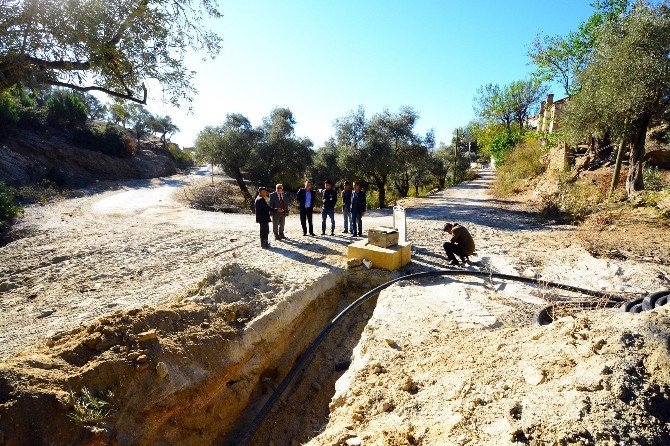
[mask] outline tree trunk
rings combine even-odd
[[[613,197],[619,180],[624,151],[625,144],[623,140],[622,140],[619,145],[615,164],[615,168],[610,189],[609,196],[610,198]]]
[[[639,118],[634,122],[634,129],[633,140],[631,145],[629,161],[629,169],[626,184],[626,190],[629,197],[637,192],[644,189],[642,170],[643,164],[643,160],[645,149],[646,134],[650,119],[649,115],[645,114]]]
[[[386,205],[385,200],[385,195],[386,177],[380,177],[375,180],[376,185],[377,185],[379,196],[379,207],[383,209]]]
[[[440,189],[444,189],[446,182],[446,178],[445,176],[441,176],[439,180],[439,185]]]
[[[415,186],[415,194],[418,198],[419,194],[419,187],[418,183],[415,183],[414,188]]]
[[[254,209],[254,201],[244,181],[241,171],[239,169],[234,172],[234,178],[244,197],[245,202],[250,208],[253,213]]]

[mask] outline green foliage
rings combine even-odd
[[[80,395],[76,396],[73,393],[71,396],[74,400],[73,412],[69,413],[68,417],[75,421],[86,424],[94,424],[104,419],[110,415],[112,411],[112,407],[106,399],[111,400],[115,396],[109,391],[105,393],[104,398],[94,395],[88,388],[84,387]]]
[[[607,0],[594,2],[595,11],[587,21],[580,24],[577,31],[570,32],[567,36],[537,36],[529,52],[529,56],[537,67],[534,76],[539,82],[558,82],[563,86],[566,95],[570,96],[576,93],[579,89],[576,77],[587,65],[590,57],[595,47],[600,31],[606,23],[615,23],[628,8],[629,0]]]
[[[441,159],[446,170],[446,184],[450,186],[466,181],[466,176],[470,166],[470,160],[462,147],[459,148],[455,155],[453,144],[448,146],[443,143],[440,146],[435,152],[435,156]],[[454,168],[456,174],[454,183]],[[455,156],[457,157],[455,163],[454,160]]]
[[[642,161],[647,130],[653,119],[667,119],[670,112],[670,60],[667,55],[670,50],[670,8],[665,2],[654,6],[638,1],[625,17],[620,18],[616,23],[607,23],[600,29],[591,62],[578,76],[581,89],[570,101],[564,115],[563,127],[570,140],[575,141],[592,136],[600,139],[607,135],[611,139],[630,143],[629,171],[626,186],[628,194],[643,188]]]
[[[164,147],[168,146],[167,145],[167,136],[179,131],[179,128],[174,124],[169,116],[152,116],[148,122],[148,127],[151,132],[159,134]]]
[[[168,144],[167,149],[176,163],[180,168],[187,168],[195,166],[195,159],[192,153],[188,151],[181,150],[176,144]]]
[[[419,114],[410,107],[402,107],[396,114],[386,110],[366,119],[363,107],[335,121],[336,138],[338,149],[338,165],[344,176],[351,179],[365,180],[375,187],[379,193],[380,206],[384,208],[387,188],[390,182],[400,196],[407,196],[410,188],[415,181],[424,181],[421,177],[427,166],[430,151],[434,145],[434,137],[432,131],[423,137],[415,133],[414,128]]]
[[[607,182],[597,183],[585,178],[574,178],[562,173],[558,180],[558,188],[557,192],[543,197],[543,207],[542,212],[545,217],[557,220],[569,222],[581,221],[596,210],[598,205],[607,200],[609,190]]]
[[[503,163],[497,168],[497,175],[493,185],[493,191],[496,196],[503,197],[522,191],[526,181],[536,177],[545,171],[546,167],[541,160],[546,151],[538,141],[524,141],[516,146],[505,154]]]
[[[0,230],[6,229],[17,216],[22,212],[22,208],[15,203],[17,191],[0,181]]]
[[[474,109],[479,118],[485,122],[504,124],[509,129],[515,120],[519,127],[523,127],[532,107],[536,106],[546,93],[546,88],[539,82],[533,79],[516,81],[501,87],[497,84],[487,84],[479,88],[476,93]]]
[[[115,157],[128,157],[134,154],[136,147],[132,137],[126,132],[110,124],[108,124],[103,127],[94,126],[96,127],[87,126],[77,130],[74,134],[74,140],[83,145],[89,150],[96,151]]]
[[[88,112],[86,107],[76,95],[62,91],[57,91],[47,102],[47,120],[49,124],[55,127],[63,129],[68,128],[77,128],[81,127],[86,123]]]
[[[103,120],[106,116],[106,107],[94,96],[89,93],[83,92],[74,91],[73,94],[77,96],[84,105],[85,105],[88,112],[88,118],[94,120]]]
[[[220,48],[220,38],[202,25],[207,17],[217,18],[221,16],[212,0],[121,0],[113,2],[78,0],[41,0],[37,1],[0,1],[0,93],[15,84],[69,86],[75,89],[99,90],[120,98],[141,101],[146,99],[146,84],[148,79],[156,79],[172,104],[177,105],[185,99],[189,100],[194,90],[190,83],[194,73],[184,67],[185,55],[193,51],[203,51],[214,58]]]
[[[643,169],[644,183],[647,190],[659,191],[665,189],[670,189],[670,184],[663,181],[660,170],[656,167],[645,164]]]
[[[338,148],[335,139],[332,138],[325,142],[323,147],[319,148],[316,153],[308,176],[312,178],[316,181],[320,182],[328,179],[338,184],[343,177],[341,170],[337,164],[338,154]]]
[[[16,100],[9,92],[0,93],[0,131],[7,130],[14,127],[19,121],[19,108]]]
[[[19,119],[18,126],[25,129],[40,130],[44,130],[47,126],[47,109],[35,106],[31,106],[29,107],[22,107],[19,113]]]
[[[503,129],[500,131],[496,131],[492,136],[492,138],[484,148],[487,153],[494,157],[497,166],[504,164],[505,160],[505,155],[515,147],[518,143],[522,141],[523,136],[519,129],[512,128],[510,129]]]

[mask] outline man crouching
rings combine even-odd
[[[450,261],[450,265],[458,265],[459,263],[456,258],[456,254],[464,264],[467,260],[467,257],[473,254],[475,250],[475,244],[473,239],[468,230],[464,227],[458,224],[446,223],[443,230],[453,236],[450,241],[443,244],[446,253]]]

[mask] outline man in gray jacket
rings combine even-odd
[[[285,218],[288,213],[288,204],[283,192],[283,184],[276,184],[276,191],[270,194],[269,199],[269,206],[272,210],[273,232],[276,240],[280,240],[285,238],[284,231]]]

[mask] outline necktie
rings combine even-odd
[[[284,209],[283,194],[280,194],[279,197],[280,210],[282,210]]]

